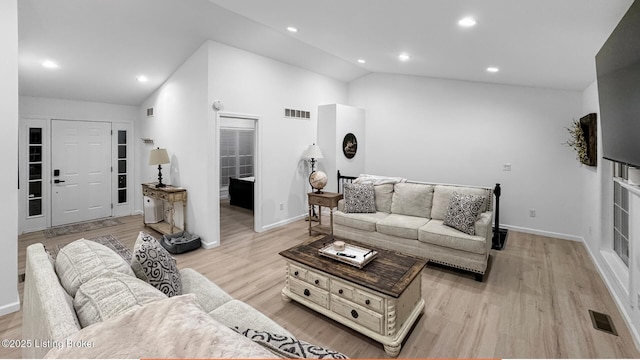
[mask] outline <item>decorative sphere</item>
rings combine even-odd
[[[326,186],[327,184],[328,178],[326,174],[324,172],[320,171],[315,171],[309,175],[309,181],[311,185],[314,189],[320,190]]]

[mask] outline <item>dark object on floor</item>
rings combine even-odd
[[[230,205],[237,206],[251,210],[255,209],[254,208],[254,179],[250,178],[235,178],[231,177],[229,185],[229,195]]]
[[[163,235],[162,241],[159,241],[165,249],[169,252],[173,254],[179,254],[197,249],[201,246],[201,241],[200,237],[194,234],[191,234],[186,231],[181,232],[168,235]]]
[[[601,331],[617,336],[618,336],[612,321],[609,315],[591,310],[589,312],[594,328]]]

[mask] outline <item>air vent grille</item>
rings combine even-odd
[[[310,113],[309,111],[286,108],[284,110],[284,117],[287,118],[306,119],[310,119]]]
[[[609,315],[591,310],[589,310],[590,315],[594,328],[601,331],[614,335],[618,335],[616,331],[612,321]]]
[[[151,108],[147,108],[146,111],[146,116],[149,117],[153,117],[154,115],[154,109],[152,106]]]

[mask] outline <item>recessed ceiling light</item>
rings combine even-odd
[[[287,30],[290,32],[294,33],[298,32],[298,29],[294,27],[290,26],[286,28],[288,29]]]
[[[362,59],[358,59],[357,62],[361,64],[367,63],[366,62],[366,60]]]
[[[499,68],[495,67],[488,67],[486,70],[486,71],[491,73],[495,73],[499,72]]]
[[[49,60],[47,60],[42,63],[42,65],[43,67],[51,69],[56,69],[59,67],[58,64],[53,61]]]
[[[467,17],[463,18],[458,21],[458,25],[462,27],[472,27],[476,25],[477,24],[477,20],[472,17]]]
[[[398,59],[401,61],[408,61],[410,59],[410,55],[406,53],[402,53],[398,55]]]
[[[142,83],[149,81],[147,77],[143,75],[140,75],[136,77],[137,81],[138,81]]]

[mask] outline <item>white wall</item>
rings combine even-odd
[[[154,145],[137,143],[140,167],[138,167],[140,183],[156,182],[158,178],[157,166],[148,165],[150,150],[155,147],[166,148],[172,163],[163,166],[163,183],[184,187],[187,191],[187,205],[186,214],[187,230],[200,236],[205,245],[218,238],[213,225],[216,221],[209,212],[206,195],[211,190],[210,179],[207,175],[207,158],[208,145],[215,135],[210,133],[207,107],[207,89],[208,83],[207,66],[208,50],[206,46],[202,46],[148,99],[140,106],[139,119],[136,123],[136,133],[139,137],[154,139]],[[136,209],[142,209],[141,186],[136,189]],[[179,224],[182,222],[182,206],[177,206],[175,221]],[[154,117],[146,117],[146,108],[154,107]]]
[[[136,126],[138,137],[154,139],[154,146],[166,147],[172,160],[170,172],[163,169],[163,178],[168,183],[186,188],[188,192],[187,228],[201,237],[205,248],[219,245],[219,174],[216,112],[210,106],[216,100],[222,100],[225,113],[258,114],[258,144],[261,178],[255,184],[265,190],[262,197],[262,209],[255,209],[263,230],[300,218],[305,214],[306,176],[305,164],[301,159],[301,155],[308,145],[315,141],[316,129],[316,109],[319,104],[341,102],[346,99],[346,84],[311,72],[216,42],[208,41],[194,53],[170,78],[162,87],[140,106],[141,115],[150,107],[154,107],[155,116],[149,119],[142,115]],[[282,112],[285,107],[312,111],[312,120],[285,119]],[[157,168],[143,165],[138,168],[141,182],[157,181]],[[139,162],[145,165],[151,145],[140,145]]]
[[[139,108],[135,106],[109,104],[105,103],[92,102],[36,97],[20,96],[20,117],[30,116],[51,119],[78,120],[91,121],[120,122],[133,123],[139,116],[138,112]]]
[[[209,105],[218,98],[224,105],[224,111],[260,115],[258,134],[261,178],[256,180],[256,185],[262,194],[262,208],[255,211],[262,231],[301,218],[306,212],[306,194],[309,190],[307,179],[308,175],[308,164],[301,159],[301,155],[308,146],[316,141],[317,121],[317,106],[325,104],[346,102],[347,88],[345,83],[293,66],[216,42],[209,42]],[[283,117],[284,107],[311,111],[311,119],[292,119]],[[216,164],[211,170],[216,171],[211,177],[217,177],[219,172]],[[217,196],[211,199],[212,203],[217,203]],[[279,210],[282,203],[284,210]],[[217,146],[214,151],[218,153]]]
[[[317,169],[325,172],[328,176],[328,181],[325,191],[337,192],[337,171],[340,170],[342,175],[349,176],[356,176],[365,173],[365,147],[366,143],[365,132],[365,126],[366,122],[364,109],[338,104],[331,104],[318,107],[318,128],[317,143],[323,154],[324,158],[319,160]],[[358,146],[356,154],[352,159],[345,158],[342,148],[344,138],[347,133],[353,133],[356,137]]]
[[[17,168],[18,151],[18,39],[17,0],[0,1],[0,80],[0,118],[2,122],[3,140],[0,144],[0,151],[3,155],[4,164],[9,171],[5,176],[0,177],[0,186],[4,191],[2,207],[0,209],[0,226],[3,230],[3,234],[0,238],[0,262],[2,269],[0,276],[0,316],[19,310],[20,304],[17,285],[18,278],[17,267],[17,241],[18,219],[16,210],[18,206],[17,178],[12,170]]]
[[[366,129],[366,171],[373,174],[405,177],[409,179],[445,183],[492,186],[499,182],[502,187],[500,222],[514,229],[562,238],[579,240],[581,233],[581,180],[578,162],[573,151],[564,145],[569,136],[566,129],[574,118],[582,117],[581,92],[563,91],[386,74],[371,74],[352,82],[349,88],[349,103],[367,110]],[[512,172],[502,171],[505,163],[511,164]],[[529,217],[529,209],[536,209],[536,217]]]

